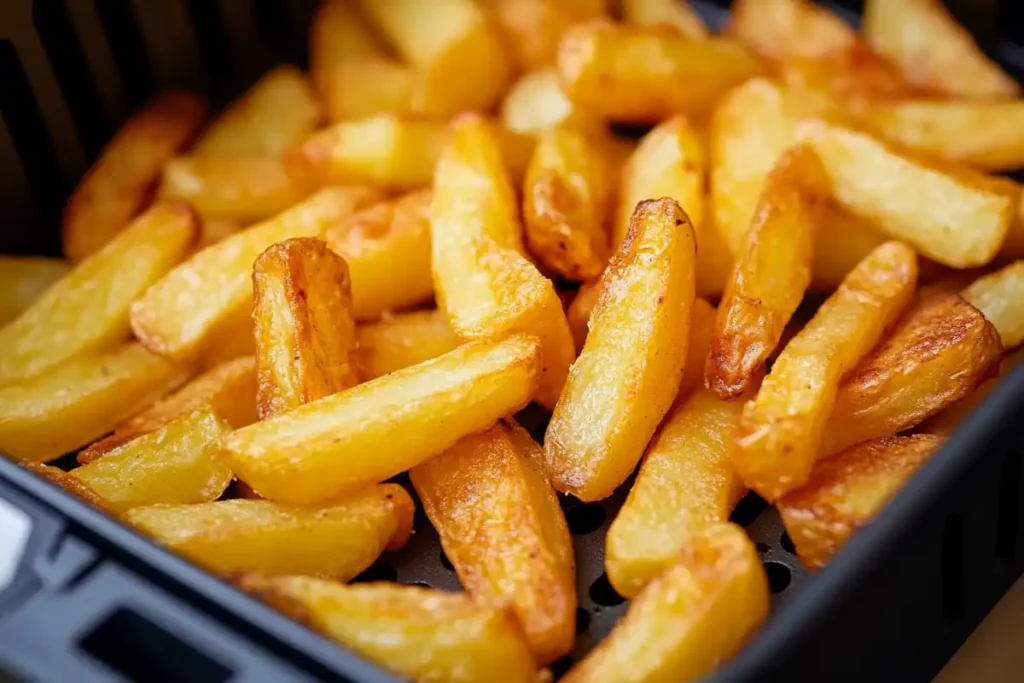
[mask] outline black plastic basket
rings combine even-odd
[[[776,513],[755,497],[744,498],[733,517],[756,541],[771,582],[774,608],[766,628],[713,681],[929,681],[1024,570],[1023,432],[1014,421],[1024,416],[1024,365],[1011,374],[874,522],[855,536],[826,569],[812,577],[798,563]],[[83,503],[0,457],[0,676],[64,683],[117,680],[190,682],[320,680],[383,682],[394,678]],[[270,66],[283,61],[303,64],[305,35],[316,0],[0,0],[0,253],[57,254],[59,213],[69,192],[119,123],[160,87],[196,88],[218,105],[242,91]],[[589,504],[564,500],[577,556],[580,602],[577,649],[554,667],[558,674],[600,641],[627,607],[603,575],[604,532],[625,495],[622,490],[607,501]],[[425,518],[417,516],[417,533],[404,551],[384,558],[363,575],[457,589],[458,582]],[[1024,71],[1024,51],[1006,31],[1024,31],[1020,4],[979,0],[964,0],[954,9],[974,30],[993,39],[993,55],[1020,77]],[[721,23],[727,2],[694,2],[713,26]],[[838,8],[854,22],[859,2]]]

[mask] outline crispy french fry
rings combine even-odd
[[[1018,261],[995,272],[984,276],[975,281],[963,291],[963,297],[981,312],[987,320],[993,324],[998,332],[1004,348],[1012,349],[1024,342],[1024,261]]]
[[[185,381],[189,373],[188,368],[150,353],[139,344],[131,343],[104,354],[79,357],[56,366],[37,376],[0,388],[0,451],[20,461],[49,461],[83,446],[110,432],[114,426]]]
[[[560,123],[565,122],[587,130],[601,130],[604,124],[600,119],[574,106],[562,91],[558,81],[558,75],[553,67],[526,73],[511,86],[502,103],[500,119],[503,126],[510,131],[529,134],[537,134]]]
[[[643,25],[666,24],[674,26],[684,35],[690,38],[697,39],[707,38],[709,34],[708,28],[700,16],[685,0],[681,2],[676,0],[622,0],[622,10],[623,18],[627,23]]]
[[[868,0],[865,5],[862,27],[866,40],[876,51],[899,66],[905,79],[915,86],[938,94],[969,99],[1008,99],[1020,96],[1019,84],[980,50],[969,33],[959,25],[938,0]]]
[[[566,311],[567,319],[574,341],[577,354],[582,351],[589,331],[589,323],[593,310],[597,303],[601,287],[599,279],[592,282],[583,284]]]
[[[814,235],[819,229],[829,191],[825,173],[816,155],[808,147],[801,145],[786,151],[766,178],[761,200],[723,297],[706,367],[706,383],[721,399],[734,399],[748,390],[755,375],[778,344],[786,325],[802,300],[811,280],[812,244]]]
[[[858,43],[852,50],[823,59],[795,59],[780,64],[780,76],[797,114],[802,117],[821,118],[840,125],[857,125],[855,113],[870,111],[873,106],[884,106],[888,101],[918,97],[917,91],[904,81],[897,68],[864,46]]]
[[[559,43],[564,33],[576,23],[590,19],[606,16],[608,3],[604,0],[501,0],[493,3],[493,13],[519,68],[524,71],[540,68],[554,64]]]
[[[367,379],[373,379],[435,358],[456,348],[457,340],[443,311],[435,309],[427,311],[417,311],[395,315],[379,322],[361,325],[356,330],[358,364]]]
[[[12,321],[28,308],[48,289],[56,282],[65,277],[70,269],[70,265],[63,260],[43,257],[25,257],[0,255],[0,328]]]
[[[758,73],[760,69],[759,61],[735,41],[719,38],[692,40],[670,26],[617,26],[603,19],[576,25],[565,35],[559,48],[558,71],[565,92],[574,103],[607,119],[628,122],[655,122],[676,114],[699,115],[706,113],[728,90]]]
[[[396,484],[379,484],[315,507],[296,507],[265,500],[238,499],[188,505],[158,505],[133,508],[124,515],[124,520],[161,543],[217,573],[256,571],[268,574],[304,574],[350,580],[370,566],[385,549],[398,550],[410,536],[415,506],[405,489]]]
[[[949,436],[957,429],[964,419],[976,409],[999,383],[1013,370],[1024,356],[1024,349],[1019,349],[1003,357],[998,375],[986,381],[967,397],[944,410],[924,423],[920,429],[927,433],[942,436]]]
[[[685,213],[670,199],[643,201],[637,208],[630,232],[602,279],[598,303],[591,317],[591,329],[582,352],[572,367],[566,387],[558,401],[545,436],[544,466],[554,487],[586,501],[599,500],[611,494],[633,471],[654,431],[674,399],[684,370],[694,292],[695,234]]]
[[[941,437],[921,434],[910,436],[887,436],[858,444],[818,464],[806,484],[778,500],[777,507],[802,562],[810,569],[821,568],[855,531],[867,524],[917,470],[944,443]]]
[[[746,485],[771,502],[806,482],[821,446],[825,428],[834,405],[842,376],[856,365],[874,346],[912,298],[917,278],[916,256],[910,248],[899,242],[889,242],[876,249],[849,274],[837,290],[821,307],[809,323],[783,349],[754,399],[744,406],[732,455],[733,463]]]
[[[780,61],[801,58],[818,60],[843,54],[852,49],[858,40],[855,31],[847,23],[825,8],[809,0],[737,0],[732,7],[726,32],[757,53],[769,59]]]
[[[720,662],[729,658],[753,635],[767,617],[769,606],[768,581],[755,548],[742,529],[732,524],[717,524],[709,527],[689,540],[670,569],[650,583],[630,605],[626,614],[602,642],[561,680],[566,683],[696,681],[710,674]]]
[[[131,226],[100,250],[88,257],[46,291],[24,312],[0,330],[0,385],[34,376],[65,361],[81,356],[111,350],[130,338],[129,311],[132,301],[175,266],[187,253],[196,238],[198,229],[196,217],[188,207],[179,203],[159,203],[133,222]]]
[[[257,408],[261,418],[266,418],[354,386],[361,381],[355,359],[356,342],[348,266],[343,258],[330,250],[323,241],[313,238],[294,238],[274,245],[255,260],[253,274],[255,306],[253,315],[256,328]]]
[[[299,504],[315,502],[391,477],[449,448],[463,436],[488,428],[494,421],[523,407],[536,389],[540,373],[540,346],[536,338],[518,334],[499,342],[469,342],[433,360],[379,378],[236,431],[228,437],[225,447],[232,470],[263,497]]]
[[[548,663],[568,653],[574,641],[576,600],[572,540],[556,494],[531,457],[536,453],[525,452],[511,436],[511,429],[522,430],[520,426],[500,423],[485,432],[463,438],[447,451],[414,468],[410,474],[427,516],[438,531],[444,551],[453,564],[467,593],[485,603],[510,604],[524,629],[528,643],[541,664]],[[533,441],[525,431],[519,438]],[[540,451],[540,445],[532,444],[531,451]]]
[[[384,582],[348,585],[305,577],[263,577],[248,575],[239,580],[240,586],[287,614],[398,674],[418,681],[447,681],[453,683],[473,683],[498,678],[509,683],[533,683],[537,681],[536,665],[512,613],[502,606],[481,605],[462,593],[449,593],[421,587]]]
[[[247,314],[252,301],[251,271],[254,260],[272,244],[289,238],[322,236],[326,228],[380,197],[380,192],[366,187],[355,186],[324,189],[304,202],[268,220],[246,229],[194,255],[151,287],[131,308],[131,324],[136,336],[154,352],[177,359],[198,358],[211,346],[218,326]]]
[[[205,104],[195,95],[178,92],[166,94],[157,98],[128,121],[104,149],[99,159],[85,176],[65,207],[61,235],[64,256],[77,263],[97,251],[117,235],[145,204],[166,162],[195,135],[205,115]]]
[[[432,195],[427,189],[371,206],[328,228],[323,238],[333,250],[345,258],[351,275],[353,313],[358,320],[375,320],[387,312],[409,308],[429,301],[433,293],[430,252],[430,220],[429,211]]]
[[[24,463],[24,467],[35,474],[85,502],[99,509],[113,513],[114,511],[104,499],[70,473],[59,468],[41,463]]]

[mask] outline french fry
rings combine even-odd
[[[0,329],[12,321],[28,308],[48,289],[56,282],[66,276],[71,266],[63,260],[43,257],[24,257],[0,255]]]
[[[670,26],[617,26],[605,20],[596,20],[575,26],[565,35],[559,48],[558,69],[563,89],[574,103],[607,119],[626,122],[656,122],[676,114],[698,116],[706,113],[729,89],[758,74],[760,67],[759,61],[735,41],[719,38],[692,40]]]
[[[394,476],[447,449],[464,436],[487,429],[494,421],[523,407],[536,389],[540,373],[540,346],[536,338],[519,335],[497,342],[470,342],[432,360],[368,382],[234,432],[224,443],[229,465],[238,477],[266,498],[299,504],[313,503]]]
[[[450,593],[417,586],[398,585],[386,582],[347,585],[305,577],[263,577],[248,575],[239,580],[240,586],[283,612],[400,675],[421,681],[449,681],[453,683],[473,683],[498,677],[510,683],[533,683],[537,681],[536,665],[513,615],[504,607],[478,604],[463,593]]]
[[[571,649],[575,635],[576,599],[572,540],[557,496],[533,460],[541,446],[526,444],[532,452],[524,451],[510,434],[522,427],[499,423],[489,430],[463,438],[447,451],[412,469],[411,477],[429,520],[438,531],[444,551],[453,564],[463,586],[470,595],[487,604],[509,604],[522,625],[531,649],[541,665],[558,659]],[[519,439],[533,441],[525,429]]]
[[[589,331],[589,323],[593,310],[597,303],[601,287],[599,279],[592,282],[583,284],[566,311],[567,320],[572,334],[577,355],[582,351]]]
[[[609,496],[632,472],[678,390],[686,358],[691,310],[694,299],[695,234],[685,213],[670,199],[643,201],[636,210],[630,232],[602,279],[598,303],[591,316],[590,331],[582,352],[571,368],[567,384],[555,408],[545,436],[544,466],[555,488],[588,502]]]
[[[70,360],[32,378],[0,388],[0,451],[20,461],[49,461],[83,446],[110,432],[114,426],[185,381],[190,373],[188,368],[150,353],[139,344],[131,343],[104,354],[84,356]]]
[[[611,633],[561,680],[567,683],[686,681],[701,680],[740,649],[766,620],[769,607],[768,581],[755,548],[742,529],[732,524],[717,524],[690,539],[671,568],[650,583],[630,605],[626,615],[618,621]]]
[[[917,277],[916,256],[910,248],[899,242],[889,242],[876,249],[849,274],[837,290],[821,307],[809,323],[783,349],[754,399],[744,406],[732,455],[733,463],[745,484],[770,502],[806,483],[819,452],[841,379],[875,346],[888,326],[895,321],[913,295]]]
[[[204,371],[213,369],[226,362],[245,357],[254,357],[256,350],[254,328],[252,317],[252,306],[248,305],[233,311],[224,319],[214,324],[208,332],[202,347],[199,362]]]
[[[201,222],[199,240],[195,251],[199,251],[219,242],[242,229],[242,224],[234,220],[203,218]]]
[[[562,91],[558,81],[558,75],[553,67],[525,73],[511,86],[502,103],[500,118],[502,125],[508,130],[520,133],[537,134],[560,123],[565,122],[589,130],[603,130],[603,121],[574,106]]]
[[[367,379],[373,379],[433,359],[456,348],[457,340],[443,311],[435,309],[427,311],[415,311],[396,315],[375,323],[360,325],[356,330],[358,364]]]
[[[852,50],[823,59],[795,59],[782,63],[779,68],[781,80],[794,103],[796,112],[802,117],[821,118],[840,125],[856,125],[856,113],[870,111],[873,106],[884,106],[890,101],[919,97],[919,93],[904,81],[898,69],[859,42]]]
[[[255,306],[253,316],[256,330],[257,408],[261,418],[266,418],[354,386],[361,381],[355,359],[356,342],[348,266],[342,257],[331,251],[323,241],[312,238],[294,238],[274,245],[255,260],[253,274]]]
[[[366,187],[355,186],[324,189],[302,203],[266,221],[250,227],[194,255],[153,285],[131,307],[131,325],[137,337],[154,352],[177,359],[195,359],[211,348],[218,326],[247,315],[252,299],[251,270],[255,259],[272,244],[289,238],[322,236],[326,228],[380,197],[380,192]]]
[[[265,500],[238,499],[188,505],[158,505],[133,508],[125,513],[124,520],[167,547],[220,574],[255,571],[273,575],[304,574],[348,581],[370,566],[384,550],[399,550],[410,536],[415,506],[405,489],[396,484],[379,484],[315,507],[296,507]]]
[[[821,60],[843,54],[853,49],[858,40],[856,33],[850,25],[828,10],[809,0],[738,0],[732,6],[726,33],[735,38],[761,56],[776,61],[799,59]]]
[[[454,333],[461,339],[494,339],[514,332],[535,335],[541,340],[543,352],[542,380],[536,401],[552,408],[563,388],[574,353],[571,333],[554,286],[521,254],[523,249],[516,197],[503,168],[496,140],[486,122],[473,114],[455,120],[451,141],[437,167],[431,213],[432,266],[435,292],[439,307],[446,311]]]
[[[1003,357],[998,375],[986,381],[968,396],[942,411],[924,423],[920,428],[923,432],[940,436],[948,436],[952,434],[969,414],[973,413],[978,406],[984,401],[991,392],[1017,365],[1024,356],[1024,349],[1019,349]]]
[[[963,292],[964,298],[982,313],[986,319],[994,325],[1001,339],[1003,348],[1012,349],[1024,342],[1024,261],[1018,261],[995,272],[981,277],[966,288]]]
[[[430,301],[433,294],[430,252],[430,222],[429,209],[432,196],[430,191],[422,190],[371,206],[328,228],[323,237],[329,246],[346,260],[351,277],[353,313],[358,320],[375,320],[388,311],[405,309]]]
[[[828,201],[815,233],[812,251],[812,272],[811,291],[830,292],[837,288],[858,263],[875,249],[886,242],[887,238],[863,219],[853,215],[837,206],[834,201]],[[934,262],[921,259],[920,266],[923,270]]]
[[[778,510],[802,562],[810,569],[821,568],[855,531],[867,524],[931,455],[941,447],[944,439],[931,435],[920,434],[911,436],[887,436],[855,445],[836,456],[823,461],[815,467],[808,482],[777,501]]]
[[[968,175],[933,166],[897,153],[868,135],[819,121],[806,121],[800,127],[797,137],[810,145],[822,160],[838,203],[852,213],[868,220],[883,233],[908,242],[924,255],[946,265],[961,268],[984,265],[997,253],[1017,209],[1018,198],[1013,198]]]
[[[693,302],[689,324],[689,334],[683,376],[675,397],[675,403],[678,404],[690,397],[697,389],[703,387],[705,363],[709,353],[716,322],[717,313],[715,307],[700,298],[696,298]]]
[[[980,50],[969,33],[957,23],[940,2],[933,0],[868,0],[865,4],[862,26],[865,38],[873,49],[899,66],[905,79],[914,86],[937,94],[966,99],[1010,99],[1020,96],[1019,85]]]
[[[146,203],[165,163],[194,136],[205,116],[206,106],[197,96],[177,91],[160,96],[130,119],[104,149],[98,160],[85,176],[65,206],[61,237],[64,256],[73,262],[78,262],[97,251],[117,235]]]
[[[821,449],[821,457],[837,453],[855,444],[905,431],[969,395],[986,380],[998,372],[1002,351],[997,330],[981,313],[957,294],[936,294],[918,302],[904,317],[885,343],[856,366],[842,381]]]
[[[693,39],[703,39],[709,36],[708,28],[697,12],[691,8],[687,2],[679,2],[675,0],[622,0],[622,16],[626,23],[643,25],[666,24],[674,26],[684,35]]]
[[[103,511],[114,513],[114,511],[104,499],[70,473],[59,468],[41,463],[24,463],[24,468],[87,503]]]
[[[748,390],[755,375],[778,344],[786,325],[802,300],[811,280],[812,244],[814,235],[819,229],[829,191],[824,169],[813,151],[801,145],[786,151],[766,178],[761,200],[723,297],[706,367],[706,383],[721,399],[734,399]]]
[[[559,43],[564,33],[576,23],[590,19],[607,16],[607,0],[501,0],[492,4],[494,16],[504,36],[507,48],[511,51],[520,70],[526,71],[552,65],[555,61]]]
[[[179,203],[159,203],[142,215],[112,241],[77,265],[72,271],[55,283],[18,317],[0,329],[0,385],[31,377],[76,357],[110,350],[127,341],[131,333],[128,317],[132,301],[175,266],[187,253],[196,238],[198,229],[196,217],[188,207]]]

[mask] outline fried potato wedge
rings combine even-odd
[[[355,358],[356,342],[349,271],[345,260],[329,249],[324,241],[314,238],[295,238],[273,245],[254,262],[253,277],[255,305],[253,316],[256,330],[257,408],[261,418],[266,418],[354,386],[361,381]]]
[[[591,316],[590,331],[581,354],[572,366],[566,386],[556,406],[545,436],[544,467],[555,488],[585,501],[601,500],[611,494],[632,472],[678,391],[686,359],[691,311],[694,300],[695,241],[693,227],[677,203],[670,199],[643,201],[636,210],[629,235],[613,258],[602,280],[598,303]]]
[[[603,128],[603,122],[598,118],[576,107],[563,92],[560,86],[557,72],[553,67],[525,73],[511,87],[506,95],[501,107],[500,121],[505,128],[514,132],[529,134],[537,134],[560,123],[565,122],[587,130],[599,130]]]
[[[607,119],[623,122],[656,122],[675,114],[704,115],[729,89],[758,74],[761,68],[757,59],[735,41],[719,38],[692,40],[670,26],[618,26],[602,19],[573,26],[560,43],[557,64],[562,86],[569,97],[575,104]]]
[[[347,585],[305,577],[264,577],[248,575],[238,580],[239,585],[288,615],[400,675],[418,681],[445,681],[453,683],[474,683],[499,678],[510,683],[533,683],[539,680],[535,663],[512,613],[504,607],[479,604],[463,593],[449,593],[428,588],[383,582]]]
[[[61,232],[61,238],[64,256],[73,262],[78,262],[97,251],[117,235],[146,203],[165,163],[196,134],[205,116],[206,104],[196,96],[181,91],[160,96],[132,117],[106,146],[98,159],[82,180],[65,207]]]
[[[777,501],[777,507],[790,537],[802,562],[810,569],[821,568],[855,531],[868,523],[930,456],[940,448],[944,440],[940,437],[921,434],[910,436],[888,436],[860,443],[816,465],[808,482]]]
[[[0,255],[0,328],[12,321],[33,304],[52,285],[66,276],[71,268],[70,264],[60,259],[41,257],[28,257]]]
[[[801,58],[819,60],[845,53],[853,48],[858,39],[854,29],[847,23],[827,9],[809,0],[737,0],[732,6],[726,33],[738,40],[761,56],[776,61],[783,61]]]
[[[831,182],[835,198],[846,210],[872,222],[875,227],[894,238],[905,240],[924,255],[946,265],[961,268],[983,265],[993,258],[998,251],[1016,211],[1019,198],[1015,199],[964,174],[954,174],[899,154],[868,135],[819,121],[807,121],[800,125],[798,137],[810,144],[821,159]]]
[[[351,277],[353,313],[358,320],[375,320],[388,312],[412,307],[430,301],[433,294],[429,208],[433,197],[430,191],[422,190],[371,206],[328,228],[323,238],[333,250],[345,258]]]
[[[41,295],[29,308],[0,330],[0,385],[34,376],[72,358],[110,350],[125,342],[130,337],[129,312],[132,302],[183,259],[196,238],[198,229],[196,217],[187,206],[179,203],[160,203],[151,208],[102,249],[88,257]]]
[[[101,497],[81,481],[68,472],[57,467],[39,463],[24,463],[24,468],[87,503],[101,510],[114,514],[115,510]]]
[[[456,348],[458,343],[444,312],[437,309],[402,313],[377,322],[358,326],[356,330],[358,365],[366,378],[371,379],[433,359]]]
[[[708,27],[700,16],[685,0],[681,2],[677,0],[622,0],[621,4],[623,18],[626,23],[642,25],[668,24],[674,26],[684,35],[690,38],[699,39],[707,38],[709,34]]]
[[[733,463],[745,483],[767,500],[773,501],[806,482],[819,452],[841,379],[850,370],[874,347],[912,298],[917,278],[916,254],[900,242],[889,242],[876,249],[851,272],[836,291],[819,309],[812,319],[783,349],[754,399],[744,406],[732,455]]]
[[[267,500],[238,499],[188,505],[158,505],[133,508],[124,515],[124,520],[162,544],[213,571],[222,574],[253,571],[274,575],[303,574],[350,580],[370,566],[385,549],[396,550],[402,547],[410,536],[415,506],[407,491],[397,484],[379,484],[315,507],[288,506]]]
[[[155,400],[185,382],[189,374],[189,368],[152,354],[140,345],[131,343],[104,354],[84,356],[70,360],[34,377],[0,388],[0,451],[20,461],[49,461],[83,446],[110,432],[113,427]]]
[[[717,324],[706,366],[706,383],[721,399],[734,399],[748,390],[758,371],[779,343],[784,329],[803,298],[811,279],[812,247],[814,234],[818,232],[830,189],[820,161],[809,147],[802,145],[791,148],[784,153],[766,179],[760,202],[719,307]]]
[[[250,227],[194,255],[152,286],[131,307],[131,325],[137,337],[154,352],[177,359],[200,358],[216,338],[217,327],[246,314],[252,303],[251,271],[255,259],[274,243],[296,237],[319,237],[330,226],[381,197],[378,191],[362,186],[326,188],[298,205],[268,220]]]
[[[1019,84],[980,50],[969,33],[959,25],[938,0],[866,0],[862,25],[865,38],[873,49],[899,66],[905,79],[913,85],[936,94],[967,99],[1010,99],[1020,96]]]
[[[410,475],[428,518],[438,531],[445,554],[453,564],[464,589],[473,597],[487,604],[506,604],[512,607],[524,630],[528,642],[540,664],[549,663],[568,653],[575,638],[576,589],[572,540],[557,496],[533,459],[541,449],[524,430],[519,437],[533,452],[525,452],[511,435],[511,430],[523,430],[517,425],[499,423],[483,433],[466,436],[445,452],[412,469]]]
[[[232,471],[263,497],[297,504],[312,503],[394,476],[446,450],[462,437],[486,429],[498,419],[523,408],[536,390],[540,374],[540,344],[535,338],[519,334],[497,342],[471,342],[430,361],[376,379],[236,431],[224,443]]]
[[[607,0],[502,0],[491,3],[493,14],[504,36],[506,45],[515,57],[515,61],[520,70],[526,71],[552,65],[555,61],[560,40],[565,32],[575,24],[579,22],[608,15]]]
[[[686,681],[701,680],[740,649],[766,620],[769,607],[768,581],[754,546],[741,528],[730,523],[711,526],[689,540],[671,568],[650,583],[630,605],[626,614],[607,637],[561,680],[567,683]]]
[[[999,334],[1004,348],[1009,349],[1017,347],[1024,342],[1024,261],[1018,261],[993,273],[984,276],[975,281],[963,291],[963,297],[982,313],[986,319],[994,325]]]
[[[1014,369],[1024,356],[1024,348],[1020,348],[1013,352],[1004,356],[1000,364],[999,373],[994,377],[986,381],[967,397],[949,407],[924,423],[920,428],[923,432],[940,436],[949,436],[956,430],[966,417],[981,405],[995,387]]]

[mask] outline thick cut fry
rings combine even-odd
[[[821,121],[808,121],[800,125],[798,137],[810,144],[821,159],[831,182],[835,198],[847,210],[870,221],[881,231],[895,238],[905,240],[923,254],[952,267],[962,268],[983,265],[993,258],[998,251],[1016,211],[1018,198],[1013,198],[965,174],[950,172],[898,154],[870,136],[848,129],[829,125]]]
[[[818,60],[843,54],[852,49],[858,40],[853,28],[833,13],[809,0],[737,0],[732,7],[727,33],[767,59],[782,61],[800,58]]]
[[[1014,369],[1024,356],[1024,347],[1004,356],[1000,365],[1000,370],[997,376],[986,381],[966,398],[949,407],[925,423],[921,428],[924,432],[941,436],[949,436],[957,429],[964,419],[978,408],[997,385]]]
[[[747,391],[757,372],[779,343],[784,329],[803,298],[811,279],[812,245],[814,234],[818,231],[829,191],[825,173],[816,155],[807,146],[797,146],[784,153],[773,171],[767,176],[761,200],[723,297],[706,369],[706,384],[722,399],[733,399]]]
[[[510,611],[500,606],[481,605],[462,593],[449,593],[417,586],[398,585],[387,582],[347,585],[304,577],[284,577],[270,578],[248,575],[239,580],[239,585],[283,612],[400,675],[417,681],[461,683],[476,683],[497,678],[508,683],[535,683],[538,679],[535,662]]]
[[[356,330],[358,364],[367,379],[373,379],[435,358],[456,348],[457,340],[443,311],[442,310],[417,311],[395,315],[379,322],[359,326]]]
[[[71,266],[63,260],[43,257],[25,257],[0,255],[0,328],[6,325],[27,309],[49,288],[68,274]]]
[[[106,501],[78,479],[71,474],[57,467],[39,463],[25,463],[24,467],[38,476],[87,503],[103,511],[114,512]]]
[[[643,25],[666,24],[674,26],[684,35],[690,38],[699,39],[708,37],[709,33],[707,26],[696,11],[684,0],[622,0],[622,10],[623,18],[627,23]]]
[[[520,133],[537,134],[560,123],[565,122],[589,131],[603,129],[603,123],[600,119],[574,106],[562,91],[558,81],[558,74],[552,67],[525,74],[513,84],[506,95],[501,108],[501,122],[506,129]]]
[[[540,347],[536,338],[519,335],[497,342],[470,342],[433,360],[387,375],[234,432],[224,445],[233,472],[265,498],[301,504],[319,501],[391,477],[449,448],[462,437],[485,429],[498,419],[523,407],[536,389],[540,373]]]
[[[923,434],[910,436],[888,436],[858,444],[818,464],[805,485],[781,498],[777,503],[778,510],[802,562],[810,569],[820,569],[855,531],[868,523],[930,456],[940,448],[943,442],[941,437]]]
[[[380,193],[367,187],[354,186],[321,190],[304,202],[275,217],[244,230],[196,254],[166,275],[131,306],[131,323],[136,336],[154,352],[178,359],[201,357],[216,339],[217,327],[247,314],[252,302],[251,272],[253,263],[260,254],[276,242],[295,237],[319,237],[330,226],[380,197]]]
[[[346,260],[351,277],[353,313],[358,320],[376,320],[387,312],[409,308],[430,301],[433,293],[429,209],[432,197],[430,190],[422,190],[372,206],[329,228],[323,237],[329,246]]]
[[[360,382],[355,356],[356,343],[348,267],[343,258],[331,251],[323,241],[312,238],[297,238],[274,244],[254,262],[253,282],[255,306],[253,315],[256,329],[257,407],[261,418],[266,418],[354,386]]]
[[[1018,261],[994,273],[979,278],[963,291],[964,298],[983,313],[985,318],[993,324],[998,332],[1004,348],[1012,349],[1024,342],[1024,261]]]
[[[916,256],[910,248],[898,242],[889,242],[876,249],[851,272],[836,291],[821,307],[812,319],[787,345],[777,359],[754,400],[744,406],[732,455],[733,463],[746,485],[771,502],[806,482],[821,446],[827,422],[835,402],[841,378],[870,351],[912,298],[917,278]]]
[[[607,0],[500,0],[493,3],[493,13],[519,68],[523,71],[540,68],[554,64],[559,43],[564,33],[576,23],[607,15]]]
[[[569,280],[578,281],[592,280],[601,274],[606,264],[609,252],[607,226],[612,180],[611,161],[599,141],[580,129],[562,124],[541,134],[525,179],[523,213],[526,243],[530,250],[546,268]]]
[[[696,682],[711,674],[721,661],[729,659],[757,630],[767,617],[769,606],[768,581],[754,546],[741,528],[731,524],[717,524],[695,536],[684,547],[673,567],[650,583],[631,604],[626,614],[602,642],[561,680],[567,683],[652,683],[664,681]]]
[[[865,38],[876,51],[899,66],[905,79],[914,86],[942,95],[971,99],[1009,99],[1019,96],[1020,89],[1017,83],[980,50],[969,33],[959,25],[938,0],[866,0],[862,27]]]
[[[599,299],[591,317],[590,332],[582,352],[572,367],[566,387],[557,404],[545,436],[544,466],[555,488],[586,501],[604,499],[630,475],[676,395],[686,360],[691,308],[694,301],[695,234],[686,215],[672,199],[649,200],[638,205],[630,232],[602,278]]]
[[[553,407],[564,385],[574,354],[572,337],[554,286],[521,254],[523,246],[515,194],[503,168],[496,140],[484,119],[471,115],[459,118],[453,125],[453,137],[437,167],[431,211],[432,266],[436,297],[457,336],[462,339],[492,339],[516,332],[535,335],[542,341],[543,371],[539,394],[534,398],[547,407]]]
[[[184,382],[188,376],[188,369],[151,353],[134,342],[105,354],[85,356],[68,361],[32,378],[0,388],[0,451],[20,461],[49,461],[83,446],[110,432],[115,425]]]
[[[522,625],[531,648],[541,664],[553,661],[571,650],[575,634],[576,599],[572,542],[557,496],[531,457],[536,453],[523,451],[509,433],[522,427],[499,424],[484,432],[463,438],[444,453],[414,468],[410,474],[427,516],[438,531],[444,551],[453,564],[465,591],[485,603],[510,605]],[[519,437],[533,441],[527,432]],[[532,445],[531,451],[540,451],[540,445]]]
[[[602,19],[575,26],[567,33],[559,47],[558,70],[564,90],[574,103],[607,119],[626,122],[656,122],[676,114],[703,115],[730,89],[759,73],[759,61],[735,41],[719,38],[692,40],[670,26],[617,26]]]
[[[85,176],[65,207],[61,235],[64,254],[71,261],[78,262],[97,251],[116,236],[145,204],[166,162],[195,135],[205,115],[205,104],[196,96],[185,93],[170,93],[156,99],[127,122],[103,151],[99,159]]]
[[[129,311],[132,301],[175,266],[186,254],[196,237],[198,228],[195,216],[187,206],[177,203],[161,203],[146,212],[106,246],[83,261],[44,293],[25,311],[12,322],[0,329],[0,385],[34,376],[67,360],[115,348],[130,338]]]
[[[370,566],[385,549],[396,550],[403,547],[411,532],[415,506],[407,492],[398,484],[380,484],[316,507],[295,507],[265,500],[237,499],[190,505],[158,505],[135,508],[124,514],[125,521],[163,544],[211,570],[220,573],[254,571],[270,574],[304,574],[350,580]]]

